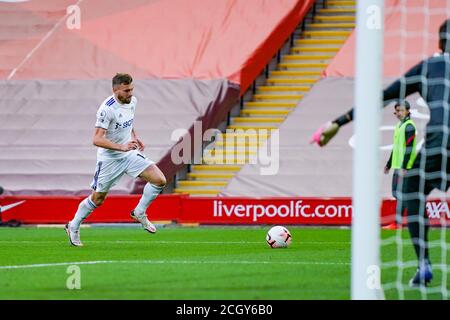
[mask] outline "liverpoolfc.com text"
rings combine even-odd
[[[229,205],[225,204],[220,200],[214,200],[214,217],[220,217],[225,216],[229,217],[234,216],[242,218],[251,216],[254,223],[264,216],[270,218],[277,217],[284,218],[288,217],[292,218],[296,217],[313,218],[311,217],[324,218],[350,218],[353,210],[352,205],[318,205],[314,207],[303,203],[302,199],[297,201],[292,200],[287,204],[276,205],[272,204],[268,205],[254,204],[237,204],[239,205],[231,204]]]

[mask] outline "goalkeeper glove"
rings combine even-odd
[[[316,142],[320,147],[324,146],[336,135],[339,130],[339,126],[337,123],[333,122],[329,122],[324,125],[323,125],[318,129],[316,131],[313,135],[310,141],[311,144]]]

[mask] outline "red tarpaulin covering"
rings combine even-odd
[[[50,33],[48,39],[42,43],[29,60],[18,70],[12,79],[77,79],[110,78],[112,70],[120,69],[132,73],[138,78],[155,78],[178,79],[186,78],[205,79],[219,79],[226,78],[240,85],[243,93],[297,26],[314,2],[313,0],[223,0],[219,1],[203,0],[188,1],[182,0],[149,1],[137,0],[119,1],[101,0],[89,1],[80,2],[80,29],[68,29],[64,17],[54,30],[45,27],[42,34]],[[45,8],[64,10],[68,3],[61,0],[56,1],[60,6],[55,5],[55,0],[41,0],[37,6],[36,1],[17,4],[0,4],[0,8],[8,6],[21,8],[25,17],[27,10],[42,20],[35,21],[45,21],[48,13]]]
[[[384,37],[384,56],[383,60],[384,70],[384,77],[396,77],[400,76],[421,60],[430,56],[438,51],[438,31],[440,26],[450,15],[450,0],[431,1],[423,0],[410,0],[406,1],[394,0],[385,0]],[[348,40],[329,65],[324,71],[324,75],[328,77],[336,76],[341,77],[355,77],[355,50],[356,32],[353,32]]]

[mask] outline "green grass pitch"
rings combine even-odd
[[[351,233],[349,229],[336,228],[288,227],[293,237],[293,244],[288,249],[270,249],[264,241],[268,227],[228,227],[202,227],[194,228],[172,227],[160,228],[157,234],[151,235],[139,228],[82,228],[81,238],[85,246],[80,248],[70,246],[63,228],[0,228],[0,299],[201,299],[227,300],[232,299],[272,299],[350,299]],[[76,274],[68,273],[71,265],[78,265],[80,289],[68,289],[67,282]],[[398,252],[395,245],[383,245],[382,255],[383,261],[394,261]],[[406,259],[413,259],[413,253],[406,230],[402,233],[405,239],[402,254]],[[394,268],[387,268],[382,274],[383,282],[395,281],[398,271]],[[424,293],[416,289],[404,291],[404,299],[421,299]],[[414,272],[414,266],[403,269],[404,285]],[[443,256],[440,248],[432,248],[432,259],[439,260]],[[439,287],[443,273],[437,269],[433,283]],[[399,297],[396,290],[386,290],[386,297],[395,299]],[[440,292],[426,292],[427,298],[441,299]],[[395,232],[385,230],[382,238],[394,239]],[[436,230],[432,230],[431,239],[437,241],[442,235]]]

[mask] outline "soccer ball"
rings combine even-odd
[[[266,236],[266,240],[268,245],[272,248],[284,248],[288,247],[291,243],[292,239],[292,237],[290,233],[285,227],[281,226],[273,226],[268,232]]]

